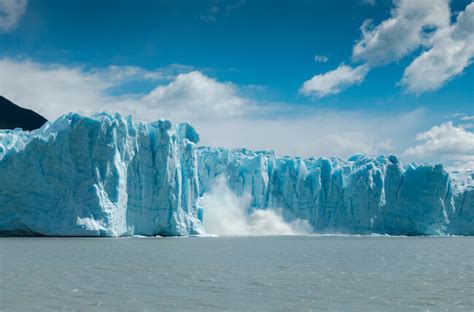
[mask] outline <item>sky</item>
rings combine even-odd
[[[175,122],[190,121],[201,135],[201,144],[231,148],[272,149],[280,155],[323,156],[347,157],[358,152],[377,157],[381,154],[399,154],[404,161],[444,163],[451,169],[474,171],[474,2],[465,0],[387,0],[281,1],[231,0],[227,1],[75,0],[0,0],[0,94],[21,106],[32,109],[52,120],[72,110],[88,115],[101,110],[131,114],[137,122],[167,118]]]

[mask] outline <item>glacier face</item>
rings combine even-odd
[[[100,113],[88,118],[70,113],[30,133],[17,130],[0,132],[0,231],[7,234],[29,234],[71,236],[183,235],[204,233],[199,219],[202,215],[197,205],[198,187],[196,144],[199,138],[194,129],[186,123],[173,126],[170,121],[162,120],[147,124],[133,124],[130,118],[125,119],[118,115],[113,116],[106,113]]]
[[[68,236],[188,235],[205,233],[202,222],[206,217],[206,209],[200,207],[198,199],[214,190],[217,181],[225,178],[228,188],[238,197],[245,197],[248,201],[247,212],[270,210],[279,212],[287,223],[303,220],[317,233],[424,235],[453,234],[474,236],[474,188],[468,185],[461,188],[454,187],[452,180],[441,165],[403,165],[396,156],[370,158],[356,154],[347,160],[319,158],[279,157],[269,151],[229,150],[219,148],[197,147],[199,136],[194,128],[186,123],[174,125],[169,121],[161,120],[146,124],[133,124],[131,118],[101,113],[88,117],[69,113],[35,131],[0,130],[0,233],[10,235],[26,234]]]
[[[474,189],[467,188],[457,192],[453,190],[452,181],[441,165],[409,165],[404,167],[396,156],[380,157],[373,159],[360,155],[354,155],[347,160],[319,158],[279,157],[267,151],[232,150],[198,147],[199,170],[201,195],[213,188],[214,178],[223,175],[227,177],[229,186],[238,195],[251,194],[250,209],[279,209],[287,221],[298,220],[308,220],[314,232],[321,233],[365,234],[374,233],[398,235],[434,235],[445,234],[474,235]]]

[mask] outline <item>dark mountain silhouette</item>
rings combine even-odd
[[[21,128],[24,130],[34,130],[39,128],[47,121],[45,118],[31,110],[25,109],[18,106],[2,96],[0,96],[0,129],[8,129]]]

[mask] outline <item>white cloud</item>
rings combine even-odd
[[[464,69],[470,65],[474,57],[474,3],[467,5],[465,10],[460,13],[455,24],[450,23],[451,13],[448,0],[394,0],[394,7],[391,11],[391,16],[373,28],[371,20],[366,20],[361,27],[362,37],[353,47],[352,56],[353,61],[364,63],[357,68],[364,66],[365,73],[355,82],[360,84],[370,68],[381,66],[400,60],[404,57],[416,51],[421,51],[420,55],[405,69],[401,84],[407,91],[417,94],[438,89],[451,79],[462,73]],[[305,84],[314,85],[316,77],[334,76],[339,68],[325,74],[321,74],[306,82],[301,90],[306,91]],[[343,88],[335,88],[333,92],[321,93],[326,95],[339,93]],[[307,95],[312,92],[302,92]]]
[[[313,94],[319,97],[323,97],[332,94],[336,94],[353,85],[360,84],[364,79],[369,70],[367,66],[363,65],[353,68],[346,65],[340,65],[338,68],[323,74],[316,75],[312,78],[304,83],[300,90],[301,93],[305,95],[309,95]]]
[[[232,148],[245,147],[255,149],[272,149],[281,154],[308,156],[313,155],[346,157],[357,152],[373,155],[390,152],[401,153],[417,132],[432,123],[423,111],[404,113],[385,114],[350,111],[317,111],[288,104],[262,104],[241,95],[237,86],[230,83],[220,82],[196,71],[179,74],[162,82],[161,77],[168,76],[169,69],[150,71],[139,68],[125,66],[89,69],[55,64],[51,65],[27,61],[0,59],[0,93],[19,105],[39,112],[49,119],[57,118],[60,114],[74,111],[84,114],[90,114],[100,110],[132,114],[135,120],[148,121],[166,117],[175,122],[192,121],[201,135],[202,144]],[[146,94],[133,94],[113,95],[108,91],[132,79],[147,79],[150,75],[158,85]]]
[[[474,57],[474,2],[467,6],[465,10],[458,15],[456,23],[437,32],[432,39],[432,48],[424,52],[419,56],[406,68],[402,79],[402,83],[410,92],[419,93],[438,89],[451,79],[462,73],[464,69],[470,65]]]
[[[25,13],[28,2],[27,0],[0,0],[0,32],[9,32],[16,28],[20,20]]]
[[[451,121],[432,127],[430,130],[417,134],[416,139],[419,141],[424,141],[422,144],[408,148],[404,154],[408,156],[429,156],[434,154],[441,155],[459,155],[470,154],[474,156],[474,133],[467,130],[463,127],[457,127]]]
[[[326,63],[329,59],[329,58],[323,55],[315,55],[314,60],[316,62],[322,63]]]
[[[474,132],[469,131],[467,127],[453,125],[451,121],[433,127],[429,130],[424,132],[418,133],[416,137],[416,141],[421,141],[422,143],[408,148],[403,155],[407,157],[426,161],[431,159],[435,162],[443,162],[460,171],[471,169],[470,167],[474,162]]]
[[[336,156],[345,158],[356,153],[362,153],[373,156],[390,153],[400,154],[410,145],[414,143],[414,134],[433,123],[423,109],[410,112],[386,114],[363,111],[308,110],[300,108],[298,114],[291,114],[291,110],[295,111],[295,106],[287,106],[285,117],[277,118],[237,118],[210,123],[200,122],[195,123],[201,135],[202,143],[206,145],[233,148],[243,147],[255,150],[274,150],[280,155],[321,156]]]
[[[108,97],[105,92],[109,88],[113,87],[113,82],[105,79],[101,79],[101,75],[85,71],[81,68],[58,65],[42,64],[29,61],[16,61],[8,59],[0,59],[0,93],[21,106],[35,110],[49,119],[58,117],[60,114],[75,110],[81,113],[88,114],[107,106],[116,99]]]
[[[145,70],[139,67],[133,66],[121,66],[111,65],[105,69],[99,70],[93,70],[92,73],[97,75],[101,77],[102,79],[110,81],[118,82],[132,80],[150,80],[154,81],[165,80],[168,78],[162,71],[151,71]]]
[[[219,82],[202,74],[198,70],[193,72],[178,75],[170,84],[156,87],[150,94],[143,98],[142,102],[148,107],[156,108],[162,116],[182,120],[212,120],[242,116],[251,106],[248,100],[242,97],[237,94],[237,89],[233,84]]]
[[[461,120],[466,121],[474,120],[474,116],[464,115],[461,117]]]
[[[113,66],[103,69],[92,69],[88,70],[78,67],[65,66],[56,64],[48,65],[27,61],[17,61],[9,59],[0,59],[0,93],[22,106],[30,108],[51,119],[70,111],[75,111],[85,114],[90,114],[100,110],[117,111],[126,114],[133,114],[136,119],[148,121],[163,118],[168,118],[182,121],[186,120],[190,121],[216,119],[240,116],[253,108],[250,102],[243,97],[239,96],[237,88],[232,84],[219,82],[196,71],[174,75],[170,83],[159,85],[147,94],[133,94],[117,96],[110,95],[109,89],[116,87],[133,80],[148,80],[160,82],[169,81],[170,69],[151,71],[136,67],[128,66]],[[190,69],[182,66],[178,69]]]
[[[448,0],[400,0],[395,2],[395,6],[392,10],[391,17],[381,23],[377,26],[372,28],[370,21],[366,21],[361,27],[362,37],[353,48],[353,58],[362,60],[371,66],[380,66],[400,59],[423,44],[428,43],[429,38],[424,35],[423,28],[430,27],[442,28],[449,25],[450,15],[450,10]]]

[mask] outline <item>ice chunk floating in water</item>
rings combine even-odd
[[[0,130],[0,233],[4,235],[68,235],[77,236],[180,235],[204,234],[206,226],[210,232],[225,234],[298,234],[307,232],[361,234],[375,233],[408,235],[445,234],[474,235],[474,189],[471,184],[456,187],[441,165],[403,166],[396,156],[372,158],[356,155],[347,160],[319,158],[279,157],[270,152],[197,147],[199,136],[193,127],[186,123],[174,125],[169,121],[161,120],[146,124],[133,124],[131,118],[101,113],[88,117],[70,113],[34,131]]]

